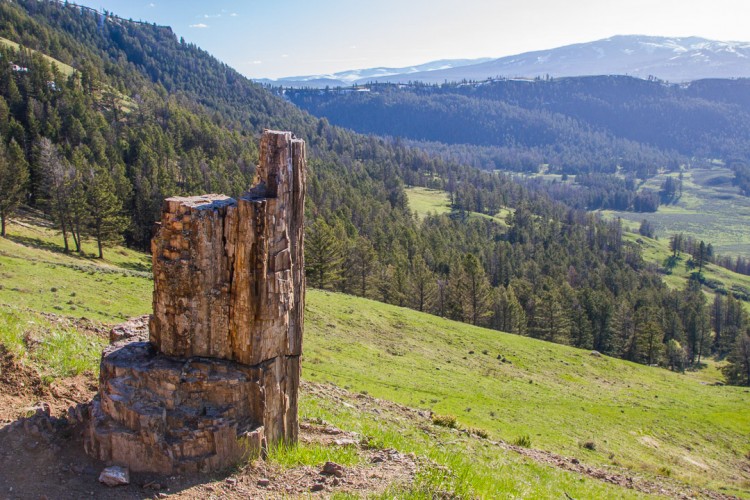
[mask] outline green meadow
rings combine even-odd
[[[717,253],[731,255],[750,255],[750,232],[747,227],[750,216],[750,197],[740,195],[737,188],[732,185],[733,172],[719,165],[708,168],[696,168],[685,171],[683,177],[683,195],[673,204],[660,206],[656,213],[642,213],[611,211],[602,212],[609,216],[616,216],[636,224],[645,219],[653,223],[657,229],[657,235],[664,240],[674,233],[681,233],[712,243]],[[651,179],[641,187],[657,191],[667,175],[676,176],[678,174],[662,174]]]
[[[409,202],[409,207],[418,217],[422,218],[428,214],[439,215],[452,213],[450,203],[449,194],[444,191],[421,187],[409,187],[405,189]],[[513,211],[509,208],[503,208],[495,214],[491,215],[475,212],[468,212],[469,217],[479,217],[494,221],[502,225],[506,225],[506,219]]]

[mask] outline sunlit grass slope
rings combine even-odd
[[[724,293],[734,293],[741,298],[750,294],[750,276],[743,275],[714,264],[708,263],[703,266],[702,273],[705,285],[703,288],[709,302],[717,291]],[[664,271],[666,262],[672,254],[668,239],[656,239],[648,238],[632,233],[624,233],[624,237],[628,240],[637,242],[641,249],[643,258],[646,263],[655,265]],[[677,259],[676,265],[671,269],[669,274],[662,274],[663,281],[672,289],[684,289],[693,274],[699,270],[687,268],[686,264],[690,256],[682,252]],[[742,301],[746,308],[750,311],[750,303]]]
[[[750,393],[747,389],[717,385],[719,374],[715,369],[684,375],[594,355],[589,352],[475,327],[360,298],[309,289],[303,367],[303,379],[328,382],[410,406],[456,417],[460,427],[483,429],[493,439],[514,442],[528,436],[532,448],[543,449],[577,458],[584,463],[630,470],[658,481],[661,477],[750,497],[747,456],[750,451]],[[30,328],[53,335],[47,343],[51,348],[25,353],[30,361],[43,365],[58,344],[69,350],[71,357],[86,357],[93,366],[99,341],[83,342],[47,326],[38,313],[48,312],[115,323],[127,316],[149,313],[152,285],[148,272],[149,256],[121,248],[109,249],[104,260],[62,254],[56,232],[35,224],[11,224],[10,239],[0,239],[0,299],[2,344],[24,356],[24,337]],[[434,438],[412,425],[364,415],[326,399],[306,394],[301,405],[307,415],[328,417],[340,426],[378,436],[383,443],[426,455],[457,473],[456,486],[486,497],[498,496],[534,498],[559,497],[562,490],[576,498],[617,498],[637,496],[632,492],[545,466],[478,440],[449,435]],[[60,360],[54,360],[56,377],[81,371],[81,367],[68,367]]]
[[[11,223],[8,228],[8,238],[0,238],[0,304],[11,304],[19,307],[71,316],[114,322],[136,315],[148,313],[153,285],[150,272],[150,256],[121,247],[105,249],[105,260],[94,259],[95,246],[93,242],[85,242],[83,246],[84,255],[62,253],[62,238],[54,231],[39,224],[39,219],[26,219],[31,222]]]
[[[741,195],[737,187],[732,186],[733,172],[727,168],[719,166],[708,168],[695,168],[685,171],[683,178],[683,195],[673,204],[660,206],[656,213],[644,213],[605,211],[607,215],[621,217],[636,224],[647,218],[657,229],[657,234],[666,240],[671,234],[682,232],[695,238],[711,242],[718,253],[732,255],[747,255],[750,250],[750,233],[747,229],[747,222],[750,215],[750,197]],[[675,173],[665,173],[651,179],[640,188],[658,192],[667,175],[677,177]]]
[[[512,442],[528,434],[532,447],[578,457],[584,462],[619,465],[649,474],[668,475],[691,484],[750,492],[746,455],[750,450],[750,390],[713,384],[690,374],[679,374],[610,358],[593,356],[589,352],[471,326],[346,295],[310,291],[306,319],[304,377],[314,381],[326,381],[414,407],[431,409],[437,414],[455,414],[460,425],[485,428],[493,438]],[[582,446],[591,441],[595,450]]]
[[[58,70],[66,77],[72,75],[75,71],[75,69],[68,65],[64,63],[45,54],[41,55],[50,63],[56,65]],[[7,46],[15,50],[19,50],[20,46],[19,44],[10,40],[0,37],[0,44]]]
[[[434,215],[449,214],[452,212],[450,205],[449,194],[444,191],[420,187],[409,187],[405,189],[409,202],[410,209],[419,217],[423,217],[430,213]],[[507,216],[512,213],[512,209],[506,208],[502,208],[498,213],[491,215],[475,212],[468,212],[469,217],[479,217],[488,219],[505,226]]]

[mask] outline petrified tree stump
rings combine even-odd
[[[303,221],[305,186],[305,144],[287,132],[265,131],[261,139],[260,162],[254,187],[238,200],[221,195],[168,198],[164,203],[159,230],[152,242],[154,282],[153,311],[149,324],[149,342],[133,342],[109,347],[102,356],[99,394],[92,404],[90,424],[85,442],[87,453],[106,462],[129,466],[132,470],[168,473],[214,470],[225,467],[271,443],[297,440],[297,394],[299,382],[305,291],[303,265]]]

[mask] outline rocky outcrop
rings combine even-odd
[[[257,453],[265,444],[298,439],[297,406],[304,310],[303,227],[305,184],[305,142],[293,139],[289,132],[265,131],[261,140],[261,156],[256,185],[238,201],[223,195],[168,198],[164,203],[160,225],[152,244],[154,278],[153,311],[149,325],[149,342],[134,342],[112,345],[102,357],[99,396],[93,401],[86,445],[87,452],[109,463],[129,466],[132,470],[168,473],[215,470],[232,464],[247,454]]]

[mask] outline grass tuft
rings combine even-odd
[[[473,427],[469,427],[468,429],[467,427],[467,432],[472,435],[476,436],[483,439],[487,439],[489,438],[489,434],[486,430],[479,428]]]
[[[526,434],[516,437],[512,442],[513,445],[527,448],[531,447],[531,440],[530,435]]]
[[[23,318],[11,310],[0,310],[0,345],[4,346],[5,350],[20,358],[26,354],[26,349],[24,341],[24,323]]]
[[[343,466],[351,466],[359,464],[362,460],[359,455],[356,447],[348,446],[343,447],[313,443],[314,444],[301,443],[290,445],[283,443],[278,443],[277,445],[269,447],[268,454],[268,460],[285,468],[290,468],[300,466],[318,466],[330,461]]]
[[[6,350],[12,353],[17,360],[30,362],[36,366],[41,374],[43,383],[47,385],[56,378],[79,375],[84,372],[97,373],[102,349],[107,344],[105,339],[82,333],[74,328],[66,328],[51,324],[48,320],[39,314],[10,307],[0,313],[0,344]]]
[[[443,415],[433,414],[431,418],[434,425],[450,428],[457,428],[458,425],[456,417],[452,415]]]
[[[47,367],[53,376],[63,377],[74,376],[86,372],[96,373],[102,350],[106,344],[105,340],[96,337],[86,336],[73,329],[66,329],[62,330],[56,329],[46,335],[35,350],[33,354],[43,367]]]
[[[596,443],[590,440],[580,443],[580,447],[591,451],[596,451]]]

